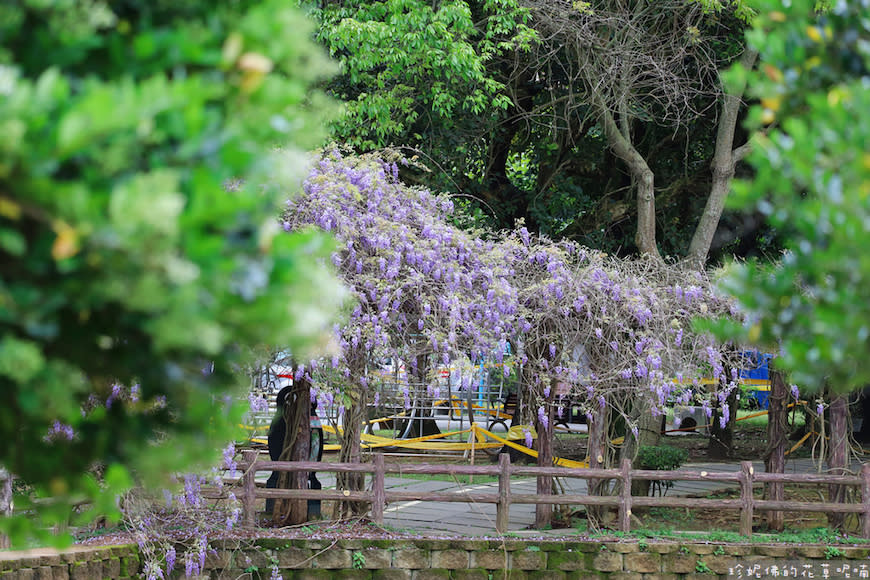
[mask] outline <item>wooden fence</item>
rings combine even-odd
[[[743,461],[739,472],[635,470],[626,459],[619,469],[585,469],[510,465],[509,454],[500,454],[498,465],[475,466],[469,465],[387,464],[382,453],[375,453],[372,463],[338,463],[257,461],[257,451],[246,450],[239,467],[243,470],[241,499],[244,525],[253,527],[256,521],[255,500],[266,498],[279,499],[357,501],[370,503],[372,520],[382,524],[387,503],[410,501],[496,503],[496,532],[507,532],[511,504],[541,504],[617,507],[619,528],[622,532],[630,532],[631,509],[638,507],[736,509],[740,511],[739,534],[751,536],[753,516],[756,511],[797,511],[839,513],[856,513],[860,515],[862,537],[870,539],[870,464],[864,464],[859,476],[819,474],[788,474],[756,473],[751,462]],[[259,471],[305,471],[372,474],[372,488],[366,491],[265,489],[256,486],[255,477]],[[447,492],[421,492],[393,491],[385,489],[386,474],[404,474],[498,476],[497,494],[467,491]],[[762,500],[753,498],[753,484],[768,482],[856,486],[860,488],[861,503],[805,502]],[[677,497],[651,497],[631,496],[631,480],[668,481],[717,481],[738,483],[740,491],[740,499],[712,499]],[[546,494],[512,494],[511,477],[535,477],[542,476],[579,478],[589,480],[615,480],[616,495]]]

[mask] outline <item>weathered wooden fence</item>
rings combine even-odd
[[[241,467],[243,471],[241,499],[243,506],[243,521],[246,526],[255,526],[255,499],[272,498],[279,499],[357,501],[370,503],[372,520],[382,524],[387,503],[414,501],[490,503],[497,505],[496,532],[507,532],[511,504],[549,504],[617,507],[619,528],[623,532],[630,531],[631,509],[639,507],[735,509],[740,511],[739,534],[751,536],[753,516],[756,511],[790,511],[856,513],[860,515],[862,537],[870,539],[870,464],[864,464],[859,476],[819,474],[788,474],[756,473],[751,462],[741,462],[740,472],[634,470],[626,459],[619,469],[584,469],[511,465],[509,454],[500,454],[498,465],[477,466],[465,465],[387,464],[382,453],[374,454],[372,463],[337,463],[257,461],[257,451],[244,451]],[[258,471],[282,471],[353,472],[373,475],[371,489],[365,491],[264,489],[256,486],[255,477]],[[498,493],[486,493],[466,491],[446,492],[415,492],[386,490],[385,483],[386,474],[406,474],[490,476],[498,476]],[[805,502],[763,500],[753,498],[753,484],[768,482],[856,486],[860,488],[861,503]],[[631,480],[668,481],[717,481],[738,483],[740,491],[740,499],[713,499],[678,497],[644,497],[631,495]],[[581,478],[588,480],[615,480],[616,495],[599,496],[580,494],[512,494],[511,477],[533,477],[542,476]]]

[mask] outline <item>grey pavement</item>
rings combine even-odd
[[[456,502],[435,502],[407,501],[388,504],[384,516],[385,524],[395,529],[462,536],[490,536],[495,534],[496,504]],[[469,491],[479,493],[497,493],[498,482],[464,484],[453,481],[421,480],[393,477],[387,477],[385,481],[387,489],[398,491],[454,492]],[[736,488],[737,483],[709,481],[675,481],[666,494],[670,497],[703,497],[721,491]],[[541,534],[538,530],[528,531],[535,518],[535,506],[531,504],[511,504],[509,514],[509,532]],[[736,472],[740,470],[739,462],[729,463],[696,463],[686,464],[680,469],[685,471]],[[516,478],[511,481],[511,494],[536,494],[536,480],[532,478]],[[786,473],[810,473],[816,471],[813,461],[808,458],[787,460]],[[566,493],[585,494],[587,490],[587,480],[576,478],[563,478],[561,482]],[[318,475],[325,489],[334,486],[334,475],[323,473]],[[764,472],[763,461],[752,462],[756,472]]]

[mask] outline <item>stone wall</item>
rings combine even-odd
[[[326,580],[334,578],[360,580],[495,580],[506,578],[513,580],[723,580],[729,576],[733,580],[779,576],[799,578],[870,578],[870,548],[841,546],[690,543],[627,540],[611,541],[443,540],[295,540],[263,539],[252,542],[213,542],[202,579],[269,579],[276,565],[284,580]],[[55,554],[32,554],[16,559],[9,553],[0,553],[0,578],[55,579],[129,578],[139,574],[140,564],[136,546],[92,549],[78,549]],[[802,567],[814,566],[815,576],[800,575]],[[847,564],[852,571],[851,575],[838,573]],[[769,569],[772,565],[779,571],[772,575]]]
[[[60,552],[44,549],[21,552],[0,552],[0,579],[5,580],[65,580],[122,579],[139,577],[140,563],[138,547],[133,545],[112,547],[76,547]]]

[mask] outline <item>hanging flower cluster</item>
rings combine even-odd
[[[327,363],[313,362],[307,371],[324,370],[368,389],[373,388],[366,371],[378,357],[390,356],[410,366],[411,384],[424,384],[426,368],[491,357],[501,362],[507,342],[513,346],[542,423],[549,421],[545,408],[569,396],[591,412],[594,406],[609,405],[628,412],[628,402],[643,393],[658,414],[668,401],[690,402],[703,390],[699,378],[712,378],[722,385],[714,390],[727,421],[727,395],[736,385],[739,351],[692,330],[692,318],[738,316],[732,304],[715,292],[706,274],[648,258],[618,259],[570,242],[555,242],[531,235],[525,228],[486,238],[456,228],[449,222],[453,206],[449,198],[401,184],[397,164],[371,156],[351,157],[332,151],[322,157],[305,182],[303,195],[289,201],[282,218],[287,231],[313,226],[333,233],[338,246],[331,260],[356,301],[347,319],[335,329],[340,354]],[[414,395],[403,392],[406,407]]]
[[[729,413],[725,400],[737,383],[741,354],[733,345],[716,343],[711,336],[693,331],[691,323],[694,318],[739,316],[731,303],[715,292],[706,274],[651,258],[617,259],[570,242],[556,242],[531,236],[523,227],[504,236],[502,243],[511,261],[512,281],[519,298],[517,323],[520,362],[527,367],[526,384],[540,405],[557,404],[566,396],[584,408],[590,417],[595,407],[608,406],[621,412],[633,429],[637,416],[630,411],[640,395],[646,398],[654,416],[663,413],[667,402],[687,403],[706,392],[699,379],[713,379],[716,395],[726,421]],[[545,424],[543,410],[539,407],[539,424]]]
[[[329,361],[329,372],[369,387],[365,369],[374,359],[391,356],[407,362],[416,383],[425,382],[427,361],[443,364],[465,357],[473,359],[486,356],[514,330],[508,325],[515,315],[517,300],[505,261],[500,259],[497,245],[461,230],[449,223],[453,205],[449,198],[405,186],[398,179],[398,165],[373,157],[344,157],[336,151],[324,155],[305,182],[303,194],[289,201],[283,220],[287,231],[315,226],[334,234],[338,247],[331,259],[356,301],[344,324],[335,328],[340,354]],[[312,363],[308,370],[325,370],[317,363]]]

